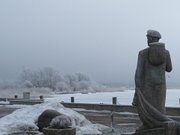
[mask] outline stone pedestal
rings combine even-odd
[[[23,99],[30,99],[30,92],[23,92]]]
[[[132,135],[165,135],[166,133],[165,134],[165,129],[161,128],[153,128],[155,129],[151,129],[138,131]]]
[[[74,128],[58,129],[48,128],[44,128],[43,131],[44,135],[76,135],[76,129]]]

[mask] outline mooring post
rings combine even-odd
[[[74,103],[74,97],[71,97],[71,103]]]
[[[110,113],[111,125],[112,132],[114,132],[114,113],[113,111]]]
[[[13,97],[16,99],[19,97],[16,95]]]
[[[117,104],[117,97],[113,97],[112,100],[112,104]]]
[[[41,101],[42,99],[43,101],[44,97],[42,95],[39,97]]]

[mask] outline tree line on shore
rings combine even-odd
[[[1,81],[0,84],[0,89],[4,89],[21,87],[22,89],[23,87],[30,88],[34,88],[32,87],[39,88],[43,88],[41,87],[49,88],[53,90],[60,91],[71,91],[88,90],[92,90],[98,88],[96,87],[101,87],[101,85],[92,80],[89,76],[83,73],[64,74],[64,75],[61,74],[57,71],[52,68],[48,67],[43,68],[38,70],[25,69],[25,67],[20,74],[17,80],[13,82],[5,81]]]

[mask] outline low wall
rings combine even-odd
[[[40,104],[44,102],[44,100],[39,100],[41,99],[37,100],[39,99],[36,100],[32,99],[11,99],[13,100],[9,100],[9,104],[12,105],[13,104],[17,104],[30,105]]]
[[[65,107],[72,108],[81,108],[89,110],[105,110],[119,112],[128,112],[137,113],[136,109],[135,108],[135,107],[128,105],[118,105],[102,104],[96,104],[80,103],[62,103]],[[174,116],[180,116],[180,108],[176,107],[166,107],[166,109],[167,115]]]

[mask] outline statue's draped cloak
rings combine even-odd
[[[149,129],[154,128],[158,128],[160,127],[165,129],[165,131],[166,135],[179,135],[180,133],[180,124],[177,122],[169,118],[165,115],[163,114],[155,108],[147,101],[143,95],[140,90],[137,89],[136,91],[137,97],[137,110],[140,118],[143,123],[145,123],[148,128]]]

